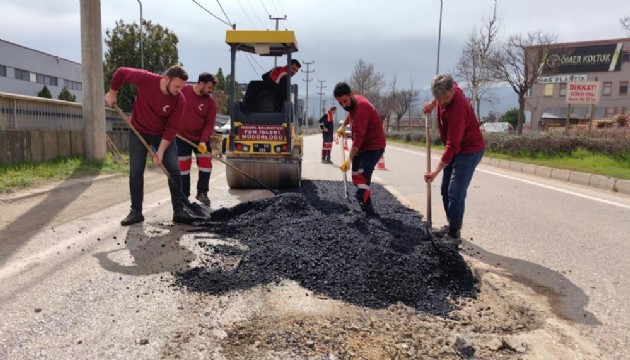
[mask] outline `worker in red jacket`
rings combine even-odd
[[[191,223],[194,219],[184,210],[185,200],[181,191],[181,181],[178,163],[176,146],[173,139],[179,130],[186,105],[186,101],[180,90],[185,86],[188,76],[187,72],[180,66],[176,65],[169,68],[163,76],[143,70],[125,67],[118,68],[114,73],[111,80],[110,89],[105,96],[105,101],[110,107],[117,103],[117,92],[124,83],[129,83],[135,85],[137,90],[130,121],[132,125],[141,135],[147,143],[156,150],[152,160],[156,165],[163,164],[170,176],[169,186],[173,211],[173,221],[180,223]],[[129,152],[130,168],[129,183],[131,202],[131,210],[127,217],[121,221],[121,225],[126,226],[141,222],[145,219],[142,212],[144,177],[144,173],[148,151],[134,133],[129,133]]]
[[[182,182],[182,191],[186,197],[190,196],[190,173],[192,162],[192,152],[194,151],[199,172],[197,184],[197,192],[196,199],[208,207],[211,203],[208,197],[209,185],[212,169],[212,156],[208,149],[210,145],[210,138],[215,126],[217,108],[215,100],[211,95],[216,81],[211,74],[204,72],[199,75],[197,83],[193,86],[187,85],[181,90],[187,103],[183,123],[178,135],[199,145],[195,147],[177,137],[177,149]]]
[[[336,111],[336,106],[332,106],[322,117],[319,121],[319,125],[322,132],[323,140],[323,144],[321,156],[322,158],[321,162],[325,164],[334,164],[331,160],[331,153],[333,144],[334,130],[334,115]]]
[[[352,168],[352,180],[357,190],[355,195],[363,211],[369,216],[376,215],[371,196],[371,177],[376,165],[384,153],[386,145],[385,135],[380,115],[375,107],[370,103],[368,99],[360,95],[353,94],[347,83],[341,82],[336,85],[333,93],[340,106],[349,113],[336,133],[341,137],[345,136],[345,128],[349,124],[351,129],[352,137],[352,146],[347,160],[339,168],[345,172]]]
[[[423,104],[423,113],[430,113],[437,105],[437,118],[440,137],[445,146],[445,150],[440,161],[434,171],[426,172],[424,176],[426,182],[433,181],[438,174],[443,170],[441,189],[442,200],[448,223],[442,230],[446,242],[457,245],[461,243],[461,234],[467,191],[476,168],[483,156],[485,143],[480,130],[480,126],[473,109],[462,91],[449,74],[445,74],[434,77],[431,85],[434,101]]]
[[[275,67],[275,68],[263,74],[262,78],[265,89],[273,94],[274,100],[274,110],[277,112],[283,112],[284,104],[287,98],[287,76],[290,71],[291,77],[295,75],[301,67],[300,61],[292,58],[290,69],[286,66]]]

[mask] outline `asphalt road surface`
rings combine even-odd
[[[225,358],[208,339],[225,339],[227,326],[249,318],[263,307],[268,312],[306,311],[341,316],[349,310],[329,302],[316,301],[315,296],[296,301],[305,291],[293,284],[213,297],[192,296],[171,288],[169,278],[172,274],[200,262],[196,244],[200,235],[183,226],[172,226],[170,201],[165,178],[159,171],[147,171],[145,187],[145,222],[142,226],[121,227],[118,222],[127,214],[129,206],[127,180],[121,177],[74,180],[52,184],[49,191],[34,190],[0,198],[0,359],[131,358]],[[480,165],[470,187],[462,235],[465,239],[462,253],[488,275],[522,285],[521,293],[530,292],[550,309],[549,318],[556,317],[601,351],[600,356],[572,355],[564,358],[627,359],[630,353],[630,318],[626,299],[630,296],[629,267],[630,198],[612,193]],[[421,177],[426,167],[424,150],[391,143],[385,154],[385,170],[376,171],[373,180],[381,184],[411,208],[426,214],[426,186]],[[223,165],[216,161],[211,182],[212,209],[232,206],[241,202],[273,195],[264,190],[230,191],[226,185]],[[320,163],[320,136],[306,137],[303,177],[307,179],[342,180],[338,167]],[[438,181],[433,187],[433,223],[436,227],[444,224]],[[340,164],[339,146],[332,150],[334,165]],[[561,347],[563,340],[550,345]]]

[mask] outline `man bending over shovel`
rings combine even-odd
[[[184,208],[186,200],[181,190],[181,179],[178,164],[177,150],[173,139],[179,130],[186,105],[185,99],[181,92],[188,78],[188,73],[181,67],[176,65],[169,68],[163,76],[143,70],[125,67],[118,68],[113,74],[109,91],[105,96],[105,102],[112,107],[117,103],[117,92],[124,83],[130,83],[136,86],[137,92],[133,107],[130,123],[141,135],[148,144],[154,148],[153,162],[157,165],[163,164],[170,176],[168,183],[174,215],[173,221],[179,223],[192,223],[194,219],[190,215]],[[145,219],[142,213],[144,178],[144,173],[148,151],[134,133],[130,131],[129,138],[129,147],[130,169],[129,185],[131,201],[131,210],[127,217],[121,221],[121,225],[126,226],[141,222]]]
[[[352,146],[347,160],[339,168],[345,172],[352,168],[352,180],[357,189],[356,196],[363,212],[369,216],[376,215],[371,197],[371,177],[376,165],[384,153],[386,145],[386,140],[380,116],[375,107],[363,96],[354,94],[347,83],[341,82],[334,87],[334,95],[340,106],[344,108],[348,113],[347,117],[342,123],[337,132],[338,136],[344,137],[346,125],[350,124],[352,135]]]
[[[209,142],[215,125],[217,108],[215,100],[211,95],[216,82],[212,74],[204,72],[199,75],[197,84],[193,86],[186,85],[182,90],[187,104],[183,123],[179,133],[180,137],[199,145],[195,147],[180,138],[176,139],[182,183],[182,189],[186,197],[190,196],[190,172],[192,164],[192,154],[194,150],[199,171],[196,199],[205,205],[210,206],[210,200],[207,196],[212,169],[212,154],[208,152]]]

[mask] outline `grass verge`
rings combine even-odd
[[[104,161],[89,161],[80,157],[64,158],[60,158],[49,161],[32,163],[33,162],[7,165],[0,164],[0,193],[8,193],[16,190],[35,186],[43,184],[49,181],[57,181],[88,176],[94,176],[108,174],[129,174],[128,155],[122,154],[122,161],[116,161],[109,152]]]

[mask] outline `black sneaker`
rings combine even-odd
[[[329,159],[327,159],[327,163],[330,164],[335,164]]]
[[[173,216],[173,222],[183,224],[192,224],[192,223],[197,220],[188,213],[188,212],[183,209],[182,210],[176,211]]]
[[[144,221],[144,216],[143,216],[141,211],[133,210],[132,209],[125,219],[124,219],[119,223],[123,226],[127,226],[138,223]]]
[[[321,163],[326,164],[328,164],[328,161],[326,159],[322,159],[321,162]]]
[[[449,230],[450,229],[448,225],[445,225],[438,229],[432,229],[433,236],[434,235],[438,237],[443,237]]]
[[[210,200],[207,196],[207,193],[203,192],[201,192],[197,194],[196,199],[206,206],[210,206],[211,205],[211,201]]]

